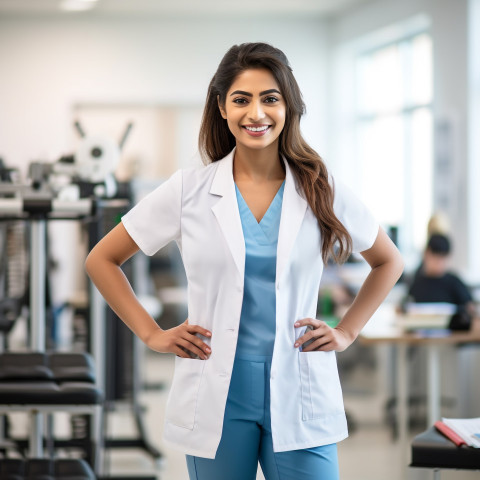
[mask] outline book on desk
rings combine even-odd
[[[480,417],[476,418],[462,418],[458,419],[448,418],[444,418],[440,421],[435,422],[434,426],[438,430],[456,445],[459,447],[466,446],[476,448],[480,448]]]
[[[408,303],[403,306],[404,310],[404,314],[399,317],[398,322],[403,331],[421,333],[425,336],[435,336],[439,337],[449,335],[451,330],[469,330],[472,318],[467,318],[468,314],[456,305],[448,303],[437,302],[435,303]]]

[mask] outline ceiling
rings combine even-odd
[[[158,15],[219,16],[255,16],[257,19],[259,14],[270,14],[276,16],[312,16],[319,17],[334,16],[346,11],[377,0],[243,0],[104,0],[97,0],[95,8],[87,13],[91,15],[139,15],[154,16]],[[0,15],[23,15],[27,16],[36,15],[78,15],[80,12],[65,12],[60,10],[59,6],[62,0],[0,0]],[[264,19],[268,22],[268,16]],[[81,0],[77,0],[81,4]]]

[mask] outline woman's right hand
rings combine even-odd
[[[197,325],[189,325],[188,319],[178,326],[167,330],[157,329],[152,332],[146,341],[147,346],[153,350],[163,353],[174,353],[178,356],[185,358],[192,358],[193,355],[197,355],[204,360],[208,359],[211,353],[210,347],[195,334],[199,334],[207,338],[211,338],[211,332]]]

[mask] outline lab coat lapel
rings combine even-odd
[[[234,260],[242,279],[244,278],[245,260],[245,245],[242,227],[235,190],[233,175],[233,163],[234,149],[228,156],[223,159],[218,161],[218,166],[209,193],[221,197],[211,208],[217,220],[228,245]]]
[[[277,257],[276,272],[277,286],[283,274],[289,258],[296,238],[304,218],[308,203],[300,194],[297,190],[294,174],[291,170],[287,161],[283,159],[285,166],[286,174],[281,216],[277,249]]]

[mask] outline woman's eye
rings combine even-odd
[[[239,104],[244,104],[248,102],[243,98],[237,98],[233,100],[233,102]]]
[[[267,97],[266,99],[265,97],[265,102],[268,103],[274,103],[278,101],[279,100],[275,97]]]

